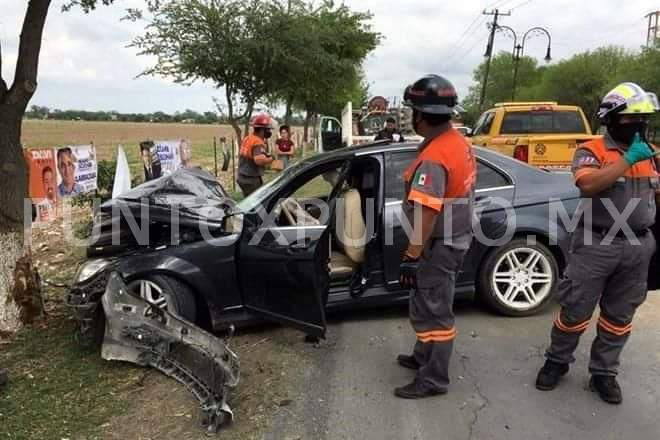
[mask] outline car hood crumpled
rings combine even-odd
[[[100,206],[100,211],[107,214],[111,214],[120,208],[124,210],[128,209],[138,219],[148,212],[150,221],[157,221],[170,222],[173,216],[171,211],[175,211],[181,224],[203,224],[209,227],[220,227],[225,216],[232,211],[234,203],[212,174],[197,168],[181,168],[170,174],[142,184],[114,199],[109,200]]]

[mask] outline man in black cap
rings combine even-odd
[[[388,117],[386,121],[386,125],[383,129],[379,131],[375,138],[375,141],[388,139],[394,142],[406,142],[403,136],[396,126],[396,120],[392,117]]]

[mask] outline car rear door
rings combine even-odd
[[[275,197],[275,204],[271,208],[272,221],[260,220],[253,214],[246,221],[245,230],[241,239],[238,269],[244,306],[254,313],[301,330],[313,336],[324,337],[326,326],[324,307],[327,300],[329,284],[330,222],[333,204],[326,201],[333,199],[346,162],[332,164],[320,165],[294,181]],[[297,199],[316,200],[319,204],[327,203],[326,215],[317,222],[306,216],[305,224],[287,224],[285,213],[273,215],[284,200],[290,197]]]
[[[403,252],[408,243],[408,238],[402,225],[402,200],[404,196],[403,172],[416,156],[416,150],[386,153],[385,207],[383,217],[385,234],[384,241],[384,255],[385,277],[389,288],[398,290],[399,266]],[[480,218],[480,233],[487,237],[496,237],[506,223],[505,207],[510,203],[513,197],[514,187],[511,177],[503,170],[477,156],[478,166],[477,186],[475,194],[475,209],[478,213]],[[458,284],[471,281],[475,275],[475,270],[480,256],[483,252],[483,247],[475,240],[470,250],[466,256],[464,264],[458,276]]]

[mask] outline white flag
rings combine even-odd
[[[118,147],[117,163],[112,193],[112,198],[115,198],[131,189],[131,181],[130,170],[125,152],[120,144]]]

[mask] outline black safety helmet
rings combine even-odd
[[[433,74],[429,74],[416,81],[415,83],[407,87],[404,93],[404,105],[411,107],[419,112],[427,114],[446,115],[453,115],[457,111],[462,111],[462,109],[458,104],[458,97],[455,89],[451,82],[441,76]]]

